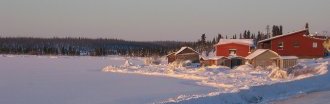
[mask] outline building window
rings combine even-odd
[[[283,50],[284,48],[284,42],[279,42],[278,45],[278,49]]]
[[[318,45],[317,42],[313,42],[313,46],[311,47],[316,48],[317,48]]]
[[[236,55],[237,50],[235,49],[229,49],[229,55]]]
[[[293,47],[298,48],[300,47],[300,43],[296,41],[294,42],[293,43]]]

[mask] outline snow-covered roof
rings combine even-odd
[[[254,44],[253,39],[220,39],[220,41],[214,46],[225,44],[234,43],[241,44],[245,45],[254,46]]]
[[[303,32],[301,31],[305,31],[308,29],[304,29],[302,30],[301,30],[289,33],[281,35],[276,36],[263,40],[259,41],[258,43],[264,42],[278,38],[286,36],[292,35],[296,33]]]
[[[296,56],[281,56],[276,58],[271,58],[274,59],[298,59],[298,57]]]
[[[275,53],[277,56],[278,54],[277,53],[271,50],[267,49],[258,49],[249,55],[245,57],[245,59],[249,59],[250,60],[258,56],[267,51],[269,51]]]
[[[257,50],[245,57],[245,59],[252,59],[261,54],[267,51],[267,49],[257,49]]]
[[[179,55],[195,55],[197,53],[183,53],[181,54],[176,54]]]
[[[298,59],[298,57],[296,56],[280,56],[280,59]]]
[[[224,58],[229,59],[227,57],[223,56],[218,56],[210,57],[200,56],[200,58],[202,58],[204,60],[218,60]]]
[[[190,49],[190,50],[194,51],[194,52],[199,54],[199,53],[190,47],[181,47],[181,49],[179,51],[175,52],[175,56],[176,55],[180,53],[184,50],[186,49]]]
[[[176,53],[174,52],[171,53],[165,56],[169,56]]]
[[[224,58],[228,58],[224,56],[217,56],[215,57],[208,58],[211,59],[216,60]]]

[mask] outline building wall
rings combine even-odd
[[[284,56],[290,56],[307,57],[323,57],[324,55],[324,49],[322,45],[324,41],[325,40],[316,39],[304,36],[302,35],[304,35],[306,31],[302,31],[293,35],[286,36],[279,38],[271,40],[271,50],[272,50],[278,53],[279,55]],[[283,49],[279,49],[278,46],[278,45],[281,41],[282,42],[284,43],[283,47],[284,45]],[[313,48],[313,42],[316,42],[317,44],[317,48]],[[294,47],[294,43],[297,42],[299,43],[299,47]]]
[[[220,59],[215,59],[201,60],[200,61],[203,66],[210,66],[214,65],[219,66],[224,66],[228,65],[224,62],[229,59],[223,58]]]
[[[174,54],[172,54],[166,57],[168,58],[168,63],[171,63],[175,61],[175,55]]]
[[[190,60],[191,61],[194,63],[198,63],[199,61],[199,54],[195,53],[197,54],[180,54],[176,55],[176,60],[174,61],[182,62]]]
[[[282,66],[281,64],[280,68],[283,69],[284,69],[292,67],[297,64],[297,59],[284,59],[282,60],[281,61]]]
[[[276,59],[277,65],[280,69],[287,69],[296,65],[297,65],[297,61],[299,60],[296,59]]]
[[[236,54],[237,56],[241,56],[246,57],[248,55],[249,55],[250,50],[250,46],[246,45],[239,44],[233,43],[228,43],[230,44],[217,45],[216,48],[216,56],[227,56],[225,57],[229,56],[230,53],[229,52],[230,49],[236,49]]]

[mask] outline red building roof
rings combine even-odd
[[[268,41],[279,38],[287,36],[294,35],[301,32],[305,32],[309,29],[302,29],[304,30],[294,31],[296,32],[291,32],[286,34],[280,35],[266,39],[260,41],[257,43],[260,43]],[[310,38],[320,39],[324,40],[325,39],[320,37],[322,36],[310,36]]]
[[[220,45],[233,43],[245,45],[251,46],[255,46],[254,45],[253,39],[220,39],[220,41],[214,46]]]

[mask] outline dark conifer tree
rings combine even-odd
[[[279,30],[279,35],[283,35],[283,29],[282,25],[280,25]]]
[[[245,39],[250,39],[251,38],[251,34],[249,30],[247,32],[247,38]]]
[[[221,34],[218,34],[217,41],[218,43],[219,41],[219,40],[223,38]]]
[[[305,28],[307,31],[306,30],[306,35],[310,35],[309,29],[309,25],[310,24],[306,23]]]
[[[216,37],[214,37],[212,41],[212,44],[215,44],[216,42]]]
[[[201,39],[201,43],[204,44],[206,43],[206,35],[204,34],[202,34]]]

